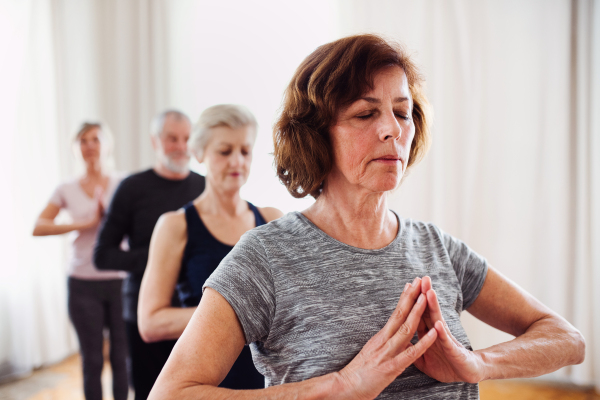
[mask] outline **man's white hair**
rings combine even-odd
[[[253,128],[255,135],[258,125],[256,119],[250,111],[244,106],[231,104],[223,104],[210,107],[203,111],[198,121],[194,127],[188,143],[191,151],[200,159],[203,155],[204,151],[207,144],[213,136],[212,128],[224,126],[234,129],[247,126]]]
[[[163,130],[165,121],[167,117],[173,118],[177,121],[187,121],[191,124],[189,117],[181,111],[173,109],[169,109],[162,112],[154,117],[151,122],[150,127],[150,134],[153,136],[158,137]]]

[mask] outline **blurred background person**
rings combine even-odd
[[[282,213],[276,208],[258,208],[240,196],[240,190],[248,178],[252,161],[252,152],[257,132],[257,124],[255,118],[246,108],[236,105],[223,104],[210,107],[203,112],[194,130],[189,146],[198,161],[206,166],[206,190],[196,199],[179,210],[162,216],[156,226],[151,243],[147,268],[142,281],[138,311],[139,328],[143,339],[149,342],[179,338],[189,321],[201,299],[203,284],[246,231],[280,217]],[[240,389],[253,389],[264,388],[264,377],[255,369],[249,347],[245,346],[228,374],[221,383],[221,387]],[[171,299],[177,289],[182,308],[172,306]]]
[[[84,391],[86,400],[102,400],[101,374],[104,362],[103,353],[103,329],[108,328],[110,343],[110,359],[113,377],[113,395],[115,400],[123,400],[127,398],[128,392],[125,327],[122,317],[122,297],[121,292],[124,273],[119,271],[98,271],[92,260],[94,245],[103,213],[120,181],[117,175],[107,173],[105,166],[111,145],[110,136],[106,127],[99,123],[91,123],[85,122],[74,138],[74,150],[80,151],[86,170],[85,175],[60,184],[53,193],[46,207],[37,219],[33,232],[33,236],[59,235],[71,232],[71,253],[69,258],[68,281],[68,303],[69,315],[77,334],[82,359]],[[61,209],[66,210],[73,221],[68,224],[59,224],[54,221]]]
[[[131,361],[131,375],[136,400],[146,399],[156,379],[175,344],[174,340],[163,341],[148,344],[143,341],[139,334],[137,320],[137,308],[139,289],[147,262],[149,245],[154,227],[159,217],[166,212],[176,210],[200,195],[204,189],[205,183],[204,177],[189,170],[189,155],[187,145],[191,129],[190,119],[184,114],[175,110],[167,110],[156,116],[151,123],[151,140],[157,159],[153,168],[132,175],[124,179],[116,191],[107,213],[105,221],[101,229],[94,254],[94,260],[99,269],[115,269],[129,272],[123,287],[124,301],[123,312]],[[127,237],[128,250],[121,249],[121,242]],[[179,304],[174,296],[174,306]]]

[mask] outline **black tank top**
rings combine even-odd
[[[208,230],[202,221],[193,202],[184,206],[187,225],[188,238],[183,257],[180,274],[177,285],[177,290],[182,307],[194,307],[198,305],[202,296],[202,286],[206,280],[218,266],[221,260],[234,248],[217,240]],[[249,346],[245,346],[226,377],[219,386],[234,389],[253,389],[264,388],[264,378],[256,369],[253,363]],[[256,207],[248,202],[249,209],[254,212],[256,227],[267,223]]]

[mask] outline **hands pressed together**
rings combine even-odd
[[[483,362],[478,354],[467,349],[453,337],[443,317],[436,293],[432,287],[431,279],[427,275],[422,279],[417,277],[411,284],[407,283],[402,293],[396,308],[384,327],[368,341],[358,355],[343,369],[337,375],[344,395],[352,392],[350,397],[358,399],[371,399],[375,397],[409,366],[413,364],[422,372],[441,382],[453,382],[458,381],[476,383],[483,379]],[[420,340],[414,345],[410,342],[416,331]]]
[[[82,230],[91,229],[97,227],[100,223],[105,213],[105,209],[102,200],[103,192],[101,188],[97,187],[94,193],[94,198],[97,203],[97,208],[93,216],[87,221],[80,224],[77,230]]]

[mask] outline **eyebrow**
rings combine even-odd
[[[370,97],[362,97],[358,100],[364,100],[370,103],[373,103],[378,104],[382,102],[379,99]],[[410,100],[406,97],[399,97],[394,99],[394,103],[404,102]]]
[[[223,141],[217,143],[217,146],[222,146],[233,147],[237,145],[238,144],[233,144],[229,142]],[[242,146],[251,146],[251,144],[250,142],[246,142],[241,145]]]

